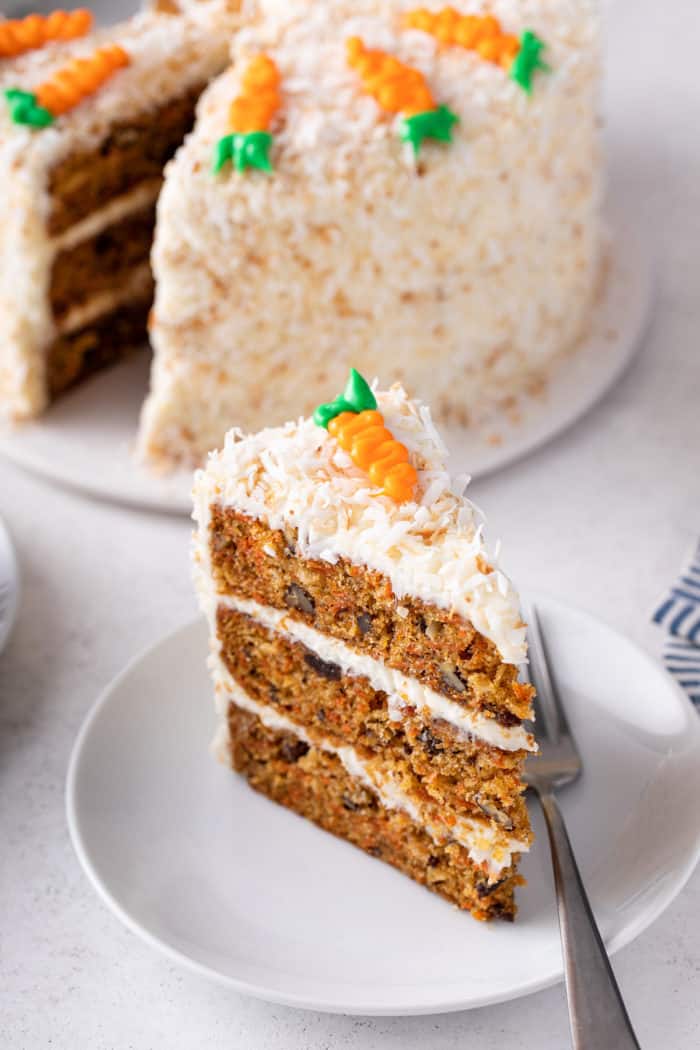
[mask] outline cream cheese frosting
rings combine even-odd
[[[451,478],[447,468],[447,451],[431,420],[429,409],[418,400],[411,400],[399,384],[376,394],[379,408],[391,433],[408,448],[410,459],[419,474],[416,501],[399,504],[381,494],[326,431],[308,418],[246,436],[235,430],[230,431],[221,450],[211,454],[205,469],[196,472],[194,488],[197,556],[206,566],[210,508],[212,504],[231,507],[276,529],[295,529],[300,555],[333,563],[341,558],[384,574],[389,580],[397,598],[410,595],[461,615],[494,644],[505,663],[520,664],[526,660],[526,628],[520,616],[518,595],[484,540],[482,514],[463,495],[467,477]]]

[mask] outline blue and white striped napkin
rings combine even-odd
[[[661,626],[667,633],[663,651],[663,660],[666,668],[688,695],[692,702],[700,706],[700,543],[693,557],[657,608],[652,621]]]

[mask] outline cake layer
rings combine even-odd
[[[55,165],[49,175],[49,191],[51,199],[51,213],[48,224],[49,235],[56,236],[115,198],[127,193],[141,183],[161,176],[164,167],[184,138],[193,123],[196,103],[205,85],[198,82],[178,97],[170,99],[155,109],[133,114],[127,119],[116,122],[96,148],[70,154]]]
[[[147,293],[145,298],[120,305],[80,328],[58,336],[49,348],[47,356],[47,383],[52,397],[71,387],[80,380],[109,365],[115,363],[144,342],[147,332],[147,325],[152,296]]]
[[[398,600],[387,577],[339,558],[335,563],[305,558],[298,553],[298,537],[293,529],[283,533],[228,507],[211,507],[211,561],[213,574],[220,591],[286,611],[290,616],[343,641],[350,647],[385,663],[480,716],[493,718],[500,726],[512,727],[531,716],[532,687],[518,683],[516,666],[502,662],[495,646],[464,619],[422,599],[406,596]]]
[[[457,732],[443,720],[431,718],[428,711],[405,706],[398,715],[386,693],[374,689],[368,678],[344,674],[341,665],[323,660],[317,652],[261,625],[250,616],[222,606],[218,611],[217,622],[222,661],[235,681],[258,703],[270,706],[304,731],[308,738],[341,747],[351,745],[366,763],[376,762],[380,770],[390,769],[394,780],[408,796],[429,799],[431,803],[462,816],[489,820],[524,842],[529,841],[529,824],[520,777],[525,752],[502,752]]]
[[[98,293],[121,288],[134,268],[148,261],[155,222],[156,207],[154,201],[96,233],[91,237],[58,253],[53,265],[49,295],[54,316],[58,324],[70,309],[84,304]]]
[[[385,808],[375,794],[347,771],[338,757],[306,743],[293,734],[265,726],[257,716],[233,704],[229,707],[230,760],[234,768],[244,775],[253,788],[331,832],[390,864],[479,919],[502,918],[511,920],[515,915],[514,886],[521,880],[510,867],[502,871],[496,882],[489,882],[482,870],[471,861],[465,849],[454,842],[438,844],[402,810]]]

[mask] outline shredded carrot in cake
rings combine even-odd
[[[404,18],[404,25],[408,28],[418,29],[430,34],[445,45],[457,45],[477,53],[483,59],[509,70],[521,47],[521,43],[516,36],[504,33],[500,23],[493,15],[462,15],[450,6],[437,12],[432,12],[422,8],[407,12]]]
[[[88,57],[74,59],[55,73],[37,88],[35,93],[38,104],[55,116],[61,115],[76,106],[87,97],[91,95],[116,72],[130,63],[129,54],[117,44],[100,48]]]
[[[17,19],[0,22],[0,58],[14,57],[23,53],[40,48],[49,42],[70,40],[87,34],[91,30],[93,20],[91,12],[86,9],[77,9],[70,12],[57,10],[46,16],[38,14],[31,14],[22,19]]]
[[[366,471],[373,484],[383,487],[383,492],[399,503],[412,499],[418,478],[415,469],[408,461],[408,449],[396,439],[384,425],[383,416],[378,411],[369,409],[358,413],[343,412],[331,419],[328,425],[328,430],[357,466]]]
[[[373,97],[384,110],[393,113],[401,113],[406,117],[436,109],[436,103],[422,73],[402,62],[394,56],[380,50],[367,49],[359,36],[347,39],[347,62],[360,76],[365,92]]]
[[[243,75],[240,94],[232,102],[229,112],[229,125],[230,131],[244,134],[252,132],[268,130],[274,116],[281,104],[279,88],[281,78],[276,64],[268,55],[260,54],[251,61]]]

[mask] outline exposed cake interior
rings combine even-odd
[[[52,396],[99,368],[118,359],[146,340],[148,313],[153,299],[154,285],[149,261],[163,169],[193,125],[196,103],[206,82],[201,82],[153,111],[135,113],[131,120],[116,123],[96,148],[71,157],[57,165],[50,173],[51,214],[49,225],[55,253],[50,276],[50,305],[56,336],[47,351],[48,390]]]
[[[246,438],[234,431],[197,477],[195,563],[200,599],[211,626],[211,665],[222,722],[219,753],[265,794],[394,865],[478,917],[513,916],[518,855],[529,848],[531,833],[523,796],[522,763],[536,745],[523,721],[531,716],[531,688],[518,682],[517,665],[525,659],[525,637],[515,592],[486,549],[478,512],[460,495],[464,479],[452,482],[445,467],[445,451],[425,409],[397,387],[377,397],[386,425],[406,446],[418,474],[417,501],[398,504],[379,492],[326,431],[308,419]]]
[[[101,47],[119,45],[128,55],[128,63],[91,95],[43,129],[15,124],[4,108],[0,118],[0,161],[10,209],[5,238],[5,268],[11,263],[17,287],[0,278],[0,307],[13,300],[0,326],[6,349],[0,351],[0,388],[6,413],[16,418],[36,414],[58,393],[144,342],[154,286],[149,259],[163,169],[193,125],[197,100],[207,82],[226,65],[234,4],[205,1],[168,14],[149,12],[66,43],[56,43],[0,64],[0,87],[32,91],[78,57],[89,57]],[[22,302],[15,295],[24,282]]]

